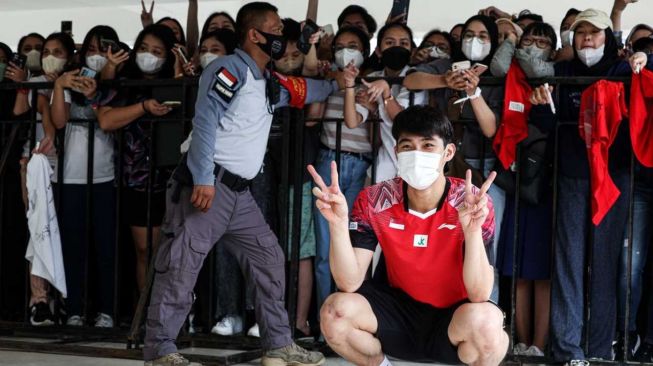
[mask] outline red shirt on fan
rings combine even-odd
[[[465,191],[465,180],[447,177],[443,196],[437,208],[424,214],[408,209],[407,186],[400,177],[368,187],[361,192],[354,204],[350,219],[350,234],[353,247],[374,251],[378,242],[384,254],[390,286],[400,289],[416,300],[440,308],[446,308],[467,299],[467,295],[463,280],[464,242],[464,235],[459,221],[457,207],[463,203]],[[495,226],[494,212],[492,202],[488,195],[489,213],[482,227],[484,242],[488,245],[492,242]],[[473,191],[477,193],[478,189],[474,186]]]

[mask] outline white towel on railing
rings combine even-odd
[[[45,279],[59,291],[65,299],[67,292],[61,242],[54,202],[51,180],[52,169],[45,155],[41,154],[34,154],[27,165],[27,179],[28,209],[27,216],[30,238],[25,257],[32,265],[31,274]]]

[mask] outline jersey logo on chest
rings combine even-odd
[[[415,236],[414,234],[413,246],[415,247],[426,248],[428,244],[428,235],[422,235],[416,234]]]

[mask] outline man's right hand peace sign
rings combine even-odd
[[[327,187],[324,181],[312,165],[308,165],[307,169],[312,176],[314,181],[317,186],[313,188],[312,193],[317,198],[316,205],[320,212],[330,224],[343,224],[348,225],[348,206],[345,197],[339,189],[337,166],[335,161],[331,161],[331,186]]]

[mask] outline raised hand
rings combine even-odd
[[[325,219],[331,224],[338,225],[348,225],[348,206],[345,197],[339,188],[337,166],[334,160],[331,163],[331,185],[327,187],[324,181],[311,164],[307,168],[317,186],[313,188],[312,192],[316,199],[316,206]]]
[[[354,64],[352,60],[346,67],[343,71],[344,71],[344,75],[345,87],[350,88],[355,86],[355,80],[356,78],[359,74],[359,70]]]
[[[21,82],[26,81],[27,77],[27,75],[24,69],[18,68],[14,63],[10,62],[9,62],[5,72],[5,77],[15,82]]]
[[[642,52],[635,52],[629,59],[629,63],[634,74],[639,74],[642,69],[646,66],[648,59],[646,54]]]
[[[371,103],[377,101],[379,97],[386,98],[386,93],[390,96],[390,87],[388,83],[384,80],[376,80],[372,82],[368,82],[362,79],[362,82],[367,88],[368,101]]]
[[[107,58],[108,62],[107,65],[109,65],[114,68],[115,68],[122,63],[128,60],[129,58],[129,53],[122,49],[115,53],[112,53],[111,47],[107,47]]]
[[[529,99],[532,105],[544,105],[549,104],[550,100],[549,99],[549,93],[553,91],[553,86],[549,86],[548,92],[546,86],[542,85],[541,86],[534,88],[531,95]]]
[[[153,14],[154,0],[152,1],[149,13],[146,9],[144,2],[144,0],[141,0],[142,7],[141,20],[143,27],[153,24]]]
[[[466,173],[465,194],[463,204],[458,209],[459,220],[462,228],[465,233],[481,230],[483,224],[489,213],[488,200],[487,192],[491,186],[496,176],[496,172],[492,172],[478,191],[475,194],[472,183],[472,172],[468,169]]]

